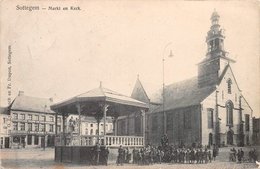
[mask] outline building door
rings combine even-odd
[[[45,137],[43,135],[41,138],[41,147],[45,147]]]
[[[233,131],[231,130],[230,129],[227,133],[227,144],[229,145],[233,145]]]
[[[22,148],[25,148],[25,136],[21,136],[21,144]]]
[[[213,137],[212,133],[209,133],[209,146],[212,146],[213,142]]]
[[[53,147],[54,145],[55,136],[48,135],[47,138],[47,147]]]
[[[10,141],[9,137],[5,137],[5,141],[4,139],[5,143],[5,148],[9,148],[9,141]]]

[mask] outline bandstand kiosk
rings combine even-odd
[[[93,164],[93,155],[97,144],[100,145],[100,152],[104,151],[104,147],[108,147],[116,149],[120,146],[127,147],[143,147],[145,144],[145,112],[148,111],[148,105],[144,103],[134,99],[105,88],[100,84],[99,88],[94,89],[82,94],[56,104],[51,105],[51,109],[56,112],[55,125],[55,132],[56,136],[55,143],[55,162],[65,162]],[[117,136],[117,121],[120,116],[128,117],[132,113],[140,113],[141,121],[141,129],[142,135],[135,135]],[[97,121],[98,127],[98,131],[96,135],[83,135],[81,131],[81,116],[93,116]],[[78,120],[79,126],[77,134],[72,134],[66,130],[66,123],[69,115],[78,115],[79,119]],[[112,116],[114,125],[113,135],[106,135],[106,122],[107,116]],[[58,114],[62,116],[63,129],[61,133],[57,133],[57,118]],[[104,131],[102,135],[99,134],[99,124],[102,120],[103,122]],[[103,161],[101,157],[99,161]]]

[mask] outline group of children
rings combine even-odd
[[[199,148],[178,148],[171,146],[163,147],[165,148],[159,147],[154,147],[149,145],[144,148],[139,150],[135,149],[134,149],[132,153],[133,155],[133,164],[146,165],[157,163],[165,162],[172,163],[187,163],[191,164],[198,163],[206,163],[210,162],[215,159],[217,153],[215,149],[212,154],[211,150],[208,150],[206,147],[205,149]]]

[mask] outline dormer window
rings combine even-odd
[[[232,92],[232,82],[230,78],[229,80],[228,78],[227,83],[228,94],[231,94]]]

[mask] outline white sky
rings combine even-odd
[[[103,81],[103,86],[130,96],[138,74],[141,80],[149,90],[155,90],[162,86],[162,58],[166,44],[173,42],[165,49],[165,57],[172,50],[175,57],[166,60],[165,75],[166,84],[186,79],[197,75],[197,64],[205,57],[206,49],[205,37],[210,27],[210,17],[215,8],[220,16],[220,25],[226,30],[225,49],[230,53],[229,57],[237,61],[232,68],[243,94],[253,109],[255,116],[259,116],[259,94],[259,56],[260,52],[259,15],[259,5],[250,1],[160,1],[153,0],[147,1],[122,1],[116,0],[112,1],[91,1],[73,1],[67,2],[55,1],[51,2],[37,1],[31,2],[32,5],[39,5],[46,8],[50,5],[63,7],[72,5],[81,7],[82,11],[17,11],[15,5],[29,5],[30,1],[19,1],[1,2],[1,89],[1,106],[5,106],[7,102],[6,78],[7,74],[7,66],[6,62],[8,45],[12,45],[12,100],[17,96],[19,90],[23,90],[25,95],[41,97],[53,97],[55,103],[99,86],[99,82]]]

